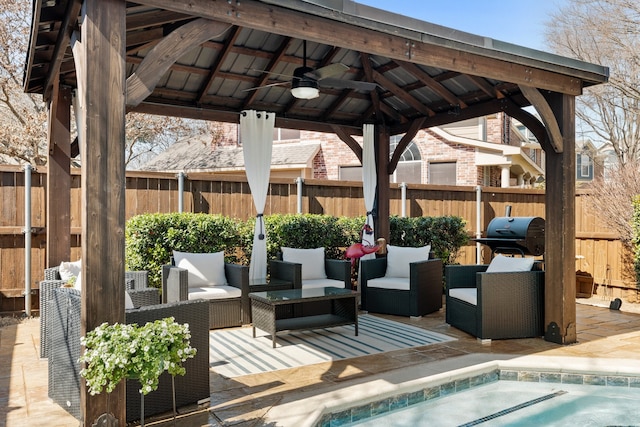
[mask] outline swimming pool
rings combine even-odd
[[[382,425],[389,427],[486,425],[497,426],[526,426],[531,425],[564,426],[569,424],[583,426],[624,425],[640,425],[640,414],[637,410],[637,403],[640,399],[640,376],[636,369],[630,369],[627,374],[620,371],[622,367],[613,360],[598,363],[581,360],[577,362],[565,361],[559,366],[556,360],[549,366],[549,358],[542,358],[537,368],[535,363],[509,366],[509,362],[498,363],[491,367],[485,364],[460,376],[450,372],[450,377],[425,382],[421,387],[409,389],[377,400],[365,402],[336,410],[326,409],[314,425],[318,427],[351,426],[368,427]]]

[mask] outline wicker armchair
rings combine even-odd
[[[361,306],[364,311],[402,316],[419,317],[437,311],[442,308],[443,285],[442,280],[442,261],[438,259],[426,259],[422,261],[409,263],[409,277],[404,279],[386,277],[387,267],[387,257],[361,260],[360,269],[361,299]],[[407,281],[406,285],[399,289],[391,284],[402,280]],[[371,286],[374,279],[380,280],[380,285]],[[384,287],[387,280],[391,282],[388,287]]]
[[[49,302],[51,322],[53,326],[51,341],[52,345],[48,362],[49,380],[48,394],[51,399],[77,418],[81,418],[80,397],[80,365],[78,361],[80,354],[80,313],[81,305],[80,294],[76,289],[60,288],[53,291],[53,299]],[[202,299],[169,304],[151,305],[125,311],[126,323],[134,323],[142,325],[147,322],[172,316],[180,323],[189,323],[192,347],[198,349],[195,357],[184,362],[187,374],[175,377],[175,395],[177,407],[188,405],[210,397],[209,378],[209,341],[207,315],[208,311],[208,303]],[[145,417],[173,410],[173,396],[170,375],[165,372],[161,375],[158,389],[145,396],[144,403]],[[141,396],[138,391],[139,385],[136,380],[127,380],[126,391],[126,410],[128,422],[139,419],[141,411]],[[158,290],[154,289],[156,294],[155,301],[159,299]],[[137,292],[132,292],[134,303],[139,301],[133,296]]]
[[[247,266],[225,263],[224,268],[228,286],[240,289],[241,293],[240,297],[224,298],[216,298],[208,299],[210,307],[209,312],[209,328],[211,329],[240,326],[251,322],[251,314],[250,301],[248,295],[250,291],[249,284],[249,270]],[[185,301],[189,299],[189,283],[187,270],[173,265],[164,265],[162,269],[162,288],[163,302]]]
[[[496,272],[486,272],[488,265],[469,265],[465,266],[452,265],[445,267],[446,291],[446,323],[481,339],[498,339],[538,337],[543,335],[544,311],[544,271]]]
[[[45,359],[48,355],[48,345],[47,337],[49,329],[47,325],[48,317],[48,312],[47,302],[53,298],[53,291],[58,288],[62,287],[66,282],[61,279],[58,266],[54,267],[46,268],[44,272],[44,280],[40,282],[39,287],[40,332],[40,339],[41,343],[40,352],[40,357]],[[127,271],[125,274],[125,285],[127,290],[131,290],[135,289],[140,290],[147,289],[148,275],[147,271]]]

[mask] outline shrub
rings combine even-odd
[[[351,244],[347,239],[348,233],[343,228],[343,223],[337,218],[329,215],[309,214],[298,215],[289,214],[285,215],[271,215],[267,217],[265,222],[268,235],[267,249],[269,258],[275,258],[281,247],[310,248],[325,247],[326,258],[337,259],[344,258],[344,248]]]
[[[469,240],[468,236],[465,230],[465,222],[462,218],[455,216],[402,218],[397,216],[391,216],[390,221],[390,244],[400,246],[422,246],[430,244],[433,251],[436,257],[442,259],[443,263],[447,264],[454,263],[459,251]]]
[[[224,251],[226,262],[237,262],[238,256],[236,252],[241,243],[239,231],[239,221],[219,215],[184,213],[171,213],[165,214],[158,213],[138,215],[130,218],[126,225],[125,236],[126,247],[125,254],[127,270],[148,270],[150,286],[161,287],[161,266],[169,263],[173,250],[188,252],[213,252]]]

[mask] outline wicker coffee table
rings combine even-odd
[[[253,327],[253,337],[256,338],[256,328],[271,334],[273,347],[276,348],[276,334],[281,331],[306,330],[351,324],[355,324],[355,335],[358,335],[357,297],[359,292],[348,289],[331,287],[312,289],[292,289],[250,293]],[[328,300],[332,301],[330,313],[301,317],[295,317],[296,310],[279,310],[278,307],[295,305],[319,300]]]

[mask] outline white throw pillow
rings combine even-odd
[[[226,285],[227,283],[224,267],[224,251],[212,253],[192,253],[173,251],[174,260],[177,267],[183,268],[188,271],[188,284],[189,288],[196,287],[222,285]]]
[[[486,271],[487,273],[506,272],[531,271],[534,263],[534,258],[524,258],[509,257],[498,254],[493,259],[489,265]]]
[[[300,249],[296,248],[282,247],[282,251],[283,261],[288,262],[301,264],[301,280],[325,279],[327,278],[325,270],[325,248],[323,247],[311,249]]]
[[[125,309],[131,309],[135,308],[135,307],[131,298],[131,297],[128,292],[125,292]]]
[[[431,247],[432,246],[428,245],[421,247],[402,247],[390,245],[387,245],[387,267],[385,277],[393,277],[410,278],[410,263],[428,260]]]
[[[62,280],[66,281],[73,277],[79,277],[81,269],[81,259],[73,262],[61,262],[59,269],[59,274]]]

